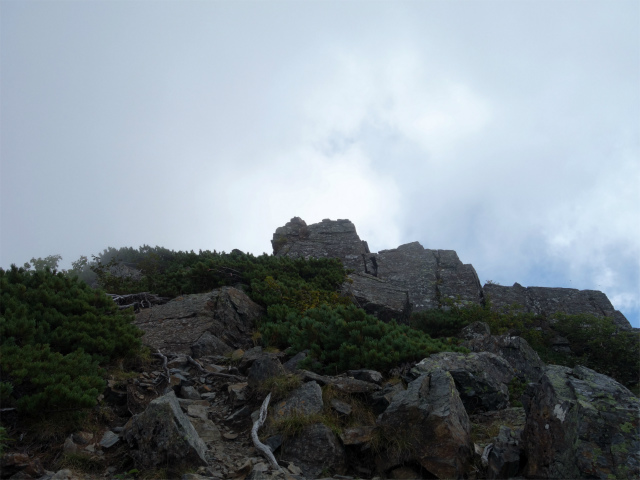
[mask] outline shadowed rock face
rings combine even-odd
[[[389,438],[393,438],[404,447],[397,451],[389,451],[387,457],[379,459],[379,469],[387,471],[408,462],[417,462],[438,478],[462,478],[466,467],[471,459],[473,445],[471,440],[469,419],[456,389],[453,377],[446,371],[436,369],[427,374],[422,375],[408,385],[408,389],[395,395],[389,406],[377,420],[377,424]]]
[[[300,467],[305,477],[316,478],[326,469],[340,473],[344,473],[346,469],[346,456],[344,448],[334,433],[326,425],[318,423],[305,427],[297,436],[283,444],[281,458],[293,462]]]
[[[410,373],[416,377],[439,369],[449,372],[453,378],[460,397],[467,412],[472,413],[504,409],[509,406],[509,396],[508,385],[515,375],[515,371],[505,359],[493,353],[485,352],[465,354],[450,352],[442,352],[428,356],[413,367]]]
[[[615,310],[613,306],[605,294],[599,291],[591,290],[580,290],[568,288],[524,287],[516,283],[512,287],[490,284],[484,285],[484,293],[491,299],[492,309],[502,309],[515,304],[522,306],[525,312],[550,316],[556,313],[577,314],[589,314],[610,317],[619,328],[626,330],[631,330],[631,325],[621,312]]]
[[[184,462],[194,466],[207,465],[205,457],[206,446],[187,417],[182,411],[174,392],[169,393],[152,401],[144,412],[131,418],[125,428],[124,438],[131,448],[130,454],[141,468],[154,468],[158,466],[178,462]]]
[[[526,474],[527,478],[637,478],[640,473],[640,429],[638,422],[640,415],[640,400],[624,387],[611,378],[579,365],[573,369],[549,364],[539,384],[531,384],[526,394],[525,409],[527,416],[523,439],[529,461]]]

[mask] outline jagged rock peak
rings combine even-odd
[[[326,219],[319,223],[309,225],[297,216],[284,226],[277,229],[272,241],[275,256],[314,258],[339,258],[347,268],[354,272],[350,275],[352,283],[347,287],[358,305],[382,319],[408,320],[411,311],[437,308],[446,297],[456,301],[482,303],[482,288],[473,266],[462,264],[454,250],[427,250],[418,242],[407,243],[394,249],[371,253],[366,242],[360,239],[352,222],[348,220],[333,220]]]
[[[298,217],[294,217],[285,226],[277,228],[272,240],[273,252],[275,256],[282,256],[310,258],[340,258],[346,267],[361,270],[362,266],[362,254],[370,253],[367,243],[361,240],[358,235],[354,224],[350,220],[342,219],[334,221],[326,219],[317,224],[307,225],[305,221]]]
[[[523,306],[526,312],[549,316],[559,312],[570,314],[585,313],[612,318],[618,327],[625,330],[633,329],[621,312],[615,310],[606,295],[600,291],[542,287],[523,287],[516,283],[511,288],[489,283],[482,287],[472,264],[463,264],[455,251],[426,249],[418,242],[403,244],[394,249],[383,250],[377,253],[371,253],[366,241],[360,239],[352,222],[345,219],[334,220],[325,219],[318,223],[309,225],[299,217],[294,217],[284,226],[277,228],[272,241],[274,255],[281,256],[311,258],[339,258],[348,269],[354,271],[350,275],[351,282],[344,287],[356,304],[383,320],[408,321],[411,312],[438,308],[450,302],[484,304],[488,295],[491,300],[492,308],[497,309],[515,304]]]

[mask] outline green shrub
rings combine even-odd
[[[411,315],[410,322],[411,327],[429,334],[432,338],[451,337],[457,336],[462,328],[463,328],[472,322],[458,311],[458,309],[446,311],[439,309],[425,310],[427,311],[416,312]]]
[[[302,286],[309,292],[318,291],[336,291],[345,280],[346,274],[340,261],[336,259],[294,259],[283,257],[275,257],[265,254],[258,256],[243,253],[236,250],[229,254],[208,251],[192,252],[173,251],[160,247],[143,246],[138,249],[126,248],[117,249],[109,248],[91,262],[90,267],[96,275],[98,284],[108,292],[122,294],[149,291],[162,296],[174,297],[185,294],[200,293],[224,286],[243,284],[254,300],[264,305],[279,301],[280,294],[288,295]],[[114,275],[112,267],[122,265],[139,270],[142,275],[139,279]],[[300,292],[291,297],[302,303],[308,294]],[[271,277],[282,291],[273,290],[274,284],[265,284],[267,277]]]
[[[131,324],[133,317],[130,313],[120,311],[110,298],[100,291],[93,290],[79,280],[46,269],[42,271],[29,271],[13,266],[8,271],[0,269],[0,372],[2,376],[0,387],[0,400],[5,404],[17,406],[20,412],[30,414],[54,410],[83,408],[93,406],[98,395],[104,387],[103,373],[99,365],[133,354],[139,350],[141,332]]]
[[[520,380],[518,377],[514,377],[508,384],[509,395],[509,399],[512,407],[523,407],[521,399],[527,387],[527,382]]]
[[[288,346],[293,353],[309,349],[311,354],[304,362],[307,367],[329,373],[334,373],[356,368],[388,369],[402,362],[419,360],[433,353],[444,351],[467,351],[444,341],[433,339],[426,334],[394,322],[385,323],[353,306],[332,306],[324,304],[301,313],[294,309],[285,305],[270,305],[265,319],[260,326],[263,341],[268,345],[273,345],[284,348]]]
[[[4,427],[0,425],[0,456],[2,456],[5,452],[10,443],[13,441],[9,436],[6,431],[5,427]]]
[[[447,301],[446,309],[437,309],[415,313],[411,316],[411,326],[430,335],[434,338],[456,336],[464,326],[476,321],[487,322],[493,335],[502,335],[508,333],[516,333],[526,340],[545,363],[563,365],[571,367],[580,364],[612,377],[629,388],[633,388],[638,384],[640,368],[640,335],[636,332],[617,331],[618,329],[610,318],[583,314],[571,315],[559,313],[550,319],[540,315],[524,312],[521,306],[515,305],[505,309],[498,310],[491,308],[491,304],[489,300],[485,305],[467,305],[463,307]],[[571,353],[554,352],[552,340],[559,334],[569,339],[571,346]]]
[[[569,340],[571,346],[572,354],[566,357],[567,363],[576,364],[581,364],[613,378],[625,385],[630,387],[638,384],[640,372],[640,336],[638,332],[628,331],[619,331],[611,318],[594,316],[584,314],[576,315],[556,314],[555,319],[554,329]]]

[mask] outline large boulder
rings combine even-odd
[[[603,292],[592,290],[582,290],[567,288],[525,287],[515,283],[510,287],[493,284],[484,284],[484,294],[490,298],[492,309],[501,310],[512,306],[516,304],[522,307],[523,311],[549,317],[556,313],[577,314],[587,314],[608,317],[622,330],[631,330],[632,326],[623,314],[615,309],[607,297]]]
[[[418,376],[438,370],[448,371],[454,379],[456,387],[467,412],[472,413],[483,411],[497,410],[509,407],[509,394],[508,385],[515,376],[513,369],[506,360],[492,353],[486,352],[465,354],[450,352],[442,352],[423,359],[411,369],[411,375]]]
[[[207,448],[187,416],[183,412],[173,391],[152,401],[148,406],[145,411],[132,417],[126,425],[124,431],[124,437],[130,448],[129,452],[139,469],[150,469],[169,464],[173,465],[182,463],[194,466],[206,466],[205,452]]]
[[[499,336],[489,335],[484,335],[472,339],[462,344],[474,352],[489,352],[499,356],[508,362],[514,370],[515,373],[522,382],[537,382],[543,373],[545,366],[537,353],[528,343],[524,338],[518,336],[504,335]]]
[[[445,370],[435,370],[430,373],[422,375],[408,385],[407,390],[397,393],[384,413],[380,415],[377,422],[385,437],[389,440],[390,448],[379,466],[385,471],[406,463],[416,462],[437,478],[462,478],[472,457],[473,447],[470,435],[470,421],[458,393],[452,376]]]
[[[200,357],[206,355],[220,355],[239,348],[248,348],[252,346],[251,335],[257,321],[263,314],[263,309],[255,303],[242,291],[232,287],[223,287],[208,293],[189,295],[178,297],[165,304],[142,310],[137,316],[134,323],[144,331],[142,342],[156,349]]]
[[[253,389],[257,388],[262,383],[271,378],[286,375],[286,371],[277,357],[272,354],[263,354],[255,360],[247,372],[247,379],[249,387]]]
[[[533,478],[598,478],[603,479],[616,478],[635,479],[640,477],[640,400],[627,389],[613,379],[582,366],[571,368],[549,364],[538,384],[532,384],[523,398],[527,417],[523,438],[528,459],[526,476]]]
[[[281,459],[292,462],[302,470],[303,475],[307,478],[316,478],[323,472],[328,470],[334,473],[343,474],[346,470],[346,454],[343,446],[334,433],[324,424],[319,423],[307,426],[297,435],[286,440],[282,446]]]
[[[294,414],[305,415],[310,415],[320,413],[323,408],[322,390],[318,384],[314,381],[305,383],[290,394],[287,399],[279,402],[274,405],[274,418],[277,419],[285,418]]]

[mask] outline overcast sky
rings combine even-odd
[[[455,249],[463,262],[473,264],[482,282],[602,290],[635,326],[640,326],[640,9],[639,1],[308,1],[174,1],[0,1],[1,267],[59,253],[67,267],[81,255],[97,254],[107,247],[155,245],[184,250],[212,249],[270,253],[273,230],[299,215],[309,224],[326,219],[351,219],[373,252],[417,240],[426,248]]]

